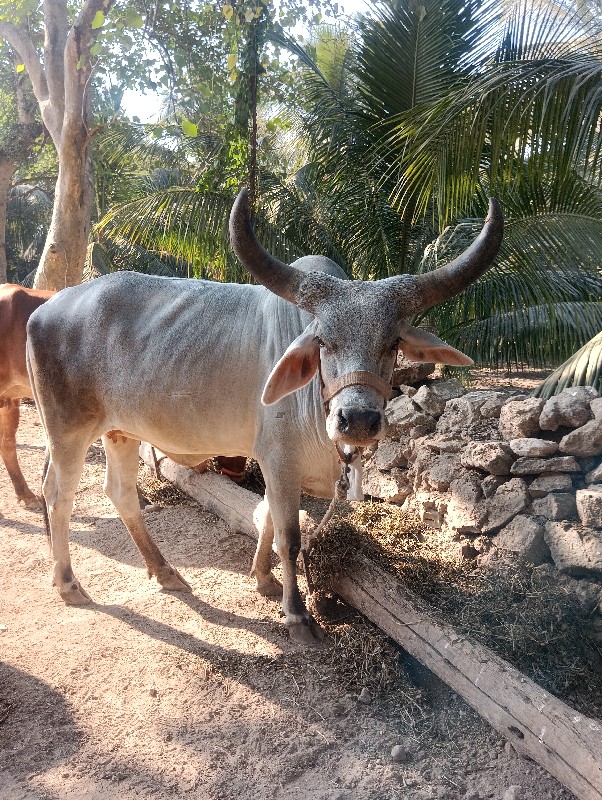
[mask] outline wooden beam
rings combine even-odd
[[[550,694],[490,650],[461,637],[450,627],[435,621],[430,615],[427,604],[411,593],[393,576],[364,557],[352,575],[332,580],[331,589],[372,621],[403,648],[457,692],[521,753],[535,760],[581,800],[602,800],[602,722],[584,716]],[[252,518],[260,498],[220,475],[213,473],[198,474],[163,457],[159,460],[160,474],[223,519],[236,530],[258,538]],[[142,444],[141,455],[149,466],[154,466],[150,448]]]
[[[462,638],[450,627],[434,621],[429,615],[427,605],[409,591],[394,577],[369,560],[361,559],[359,568],[350,576],[332,581],[332,590],[362,613],[414,657],[451,687],[499,732],[509,740],[518,752],[535,760],[582,800],[602,800],[602,723],[584,716],[545,691],[519,671],[488,649]]]

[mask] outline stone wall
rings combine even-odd
[[[391,400],[386,411],[390,426],[388,437],[366,454],[364,484],[365,494],[400,504],[415,511],[430,527],[448,530],[464,556],[485,559],[497,553],[509,552],[534,564],[554,563],[561,572],[577,578],[602,579],[602,399],[593,387],[570,388],[547,401],[509,392],[493,391],[466,391],[456,380],[430,380],[419,388],[400,386],[400,395]]]

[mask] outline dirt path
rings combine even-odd
[[[203,800],[390,800],[480,800],[570,800],[572,796],[533,763],[520,758],[472,710],[415,665],[404,661],[392,689],[368,705],[357,702],[358,691],[341,648],[333,648],[333,633],[320,651],[301,651],[290,644],[278,617],[278,605],[257,595],[248,574],[255,543],[230,531],[224,523],[190,503],[170,506],[147,516],[159,546],[192,585],[192,594],[167,593],[147,579],[138,554],[102,490],[102,456],[91,451],[76,499],[70,542],[75,572],[96,602],[85,608],[65,607],[49,584],[49,558],[41,516],[18,507],[5,471],[0,465],[0,799],[5,800],[134,800],[181,797]],[[43,435],[34,408],[23,407],[18,452],[25,475],[37,487],[43,458]],[[390,748],[398,744],[407,748],[407,763],[395,763]],[[343,628],[349,636],[360,636],[362,625],[358,621]]]

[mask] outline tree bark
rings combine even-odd
[[[97,12],[107,13],[113,0],[85,0],[74,24],[69,25],[66,0],[43,0],[45,35],[43,63],[26,30],[10,23],[0,23],[0,36],[7,40],[18,53],[28,72],[44,123],[57,150],[59,161],[59,173],[56,186],[51,224],[34,283],[34,287],[58,290],[81,282],[89,234],[92,200],[88,120],[91,69],[89,49],[93,35],[91,25]]]

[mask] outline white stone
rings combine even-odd
[[[445,411],[446,401],[437,393],[427,386],[421,386],[413,397],[413,401],[425,412],[437,419]]]
[[[591,400],[597,397],[597,392],[594,387],[585,387],[579,386],[564,389],[559,394],[552,397],[547,400],[542,410],[539,422],[541,429],[554,431],[562,426],[576,428],[588,422],[592,417],[592,412],[590,406]]]
[[[579,517],[583,525],[596,528],[602,528],[602,484],[594,484],[585,489],[576,490],[576,504]]]
[[[558,449],[558,443],[537,438],[520,438],[510,440],[509,445],[512,451],[519,457],[528,457],[535,458],[553,455]]]
[[[559,570],[577,577],[586,576],[592,573],[602,574],[602,531],[568,522],[549,521],[545,527],[544,538],[549,547],[554,562]]]
[[[472,441],[467,444],[462,453],[460,459],[462,466],[480,469],[491,474],[498,475],[508,475],[514,459],[508,447],[504,444],[497,442],[480,442]]]
[[[539,432],[539,419],[545,400],[537,398],[528,398],[524,400],[510,400],[502,406],[499,421],[499,431],[503,438],[509,440],[519,438],[530,437]]]
[[[512,521],[497,534],[494,543],[497,548],[511,552],[528,562],[534,564],[545,563],[550,560],[550,551],[544,539],[544,525],[543,521],[535,517],[521,514],[514,517]]]
[[[596,456],[602,454],[602,418],[589,421],[580,427],[572,431],[561,439],[559,446],[560,451],[567,454],[584,457],[591,456]]]

